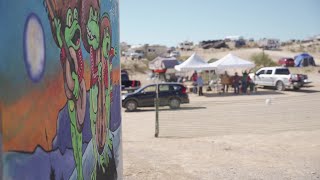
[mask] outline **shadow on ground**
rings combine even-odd
[[[163,108],[159,108],[159,111],[176,111],[191,110],[206,109],[206,107],[181,107],[178,109]],[[134,111],[131,112],[146,112],[155,111],[155,108],[142,108],[138,109]],[[126,110],[125,112],[130,112]]]
[[[310,85],[306,85],[304,86],[298,90],[290,89],[284,90],[288,92],[303,93],[319,93],[320,91],[318,90],[312,89],[316,86]],[[271,90],[275,91],[273,89],[268,87],[267,87],[262,88],[268,90],[273,91]]]
[[[302,89],[298,90],[294,91],[296,90],[287,90],[290,91],[298,93],[319,93],[320,91],[319,90],[305,89]]]
[[[214,93],[216,92],[210,93],[204,93],[204,96],[207,97],[228,97],[241,96],[245,96],[249,95],[249,96],[266,95],[279,95],[284,94],[284,93],[270,89],[271,90],[263,90],[259,91],[259,89],[257,92],[245,94],[234,94],[233,92],[223,93]]]

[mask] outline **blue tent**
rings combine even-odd
[[[313,57],[310,55],[306,53],[301,53],[303,54],[300,54],[294,57],[295,66],[298,67],[313,66],[315,66],[315,62]]]

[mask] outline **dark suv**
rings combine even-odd
[[[160,83],[158,84],[159,90],[159,105],[162,106],[170,106],[171,109],[176,109],[180,107],[180,104],[187,103],[189,103],[189,100],[187,92],[187,88],[183,85],[179,83]],[[137,107],[154,107],[155,103],[156,93],[156,84],[150,84],[148,85],[143,87],[135,91],[135,92],[122,95],[122,107],[127,109],[128,111],[132,111],[136,110]]]

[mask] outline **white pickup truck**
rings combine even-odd
[[[275,87],[277,90],[282,91],[286,89],[292,89],[297,90],[301,88],[304,84],[309,83],[307,75],[297,74],[291,74],[288,68],[284,67],[265,67],[260,69],[255,73],[250,73],[249,75],[255,84],[256,85],[260,86],[264,86]]]

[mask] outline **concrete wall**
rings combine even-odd
[[[121,124],[119,31],[119,0],[68,0],[28,0],[24,1],[12,0],[8,1],[0,1],[0,19],[2,23],[0,30],[0,49],[1,53],[0,78],[0,118],[1,122],[0,141],[0,179],[12,180],[33,179],[122,179],[122,157]]]

